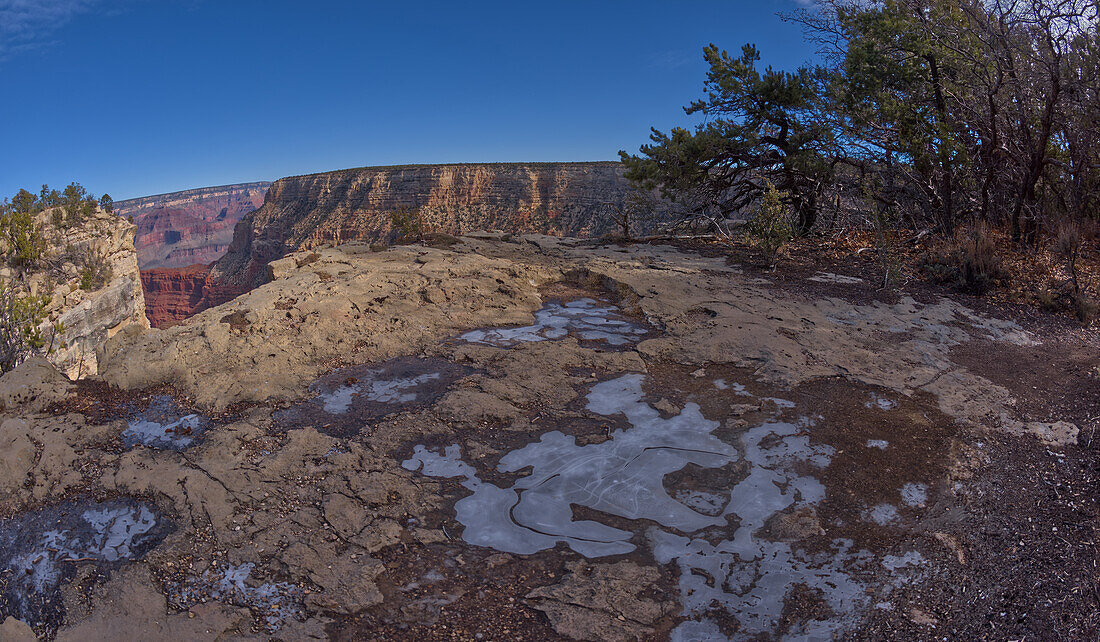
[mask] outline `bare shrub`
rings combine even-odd
[[[920,261],[920,268],[932,281],[951,285],[961,291],[982,296],[1007,276],[996,250],[996,246],[987,226],[980,223],[956,231],[951,240],[928,252]]]
[[[1097,235],[1097,226],[1092,220],[1063,222],[1060,227],[1052,245],[1052,252],[1064,261],[1069,278],[1064,287],[1070,307],[1080,322],[1089,325],[1100,313],[1100,304],[1088,294],[1087,287],[1082,281],[1078,266],[1083,246],[1093,241]]]

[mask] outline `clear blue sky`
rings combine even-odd
[[[61,186],[75,179],[95,194],[110,193],[116,200],[175,190],[360,166],[411,163],[614,159],[620,149],[636,150],[653,126],[663,129],[691,123],[680,108],[700,95],[705,72],[700,50],[710,41],[734,51],[747,41],[759,44],[766,64],[792,68],[813,58],[797,27],[782,22],[774,13],[795,9],[795,1],[609,0],[538,2],[203,0],[0,0],[0,196],[10,197],[19,187]]]

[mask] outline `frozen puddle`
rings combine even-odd
[[[167,450],[183,450],[195,444],[196,440],[210,427],[210,421],[197,414],[185,413],[169,396],[159,396],[154,398],[147,409],[132,416],[128,421],[128,426],[121,434],[122,443],[128,448],[143,445],[151,448]]]
[[[54,626],[61,620],[64,610],[60,589],[62,583],[72,578],[78,566],[83,563],[108,567],[139,558],[163,538],[170,526],[162,522],[154,511],[145,504],[126,500],[112,500],[103,503],[71,502],[0,521],[0,621],[9,615],[23,620],[35,627]]]
[[[638,342],[648,331],[624,318],[616,307],[590,298],[584,298],[563,304],[551,302],[535,313],[535,323],[529,326],[514,328],[499,328],[474,330],[458,337],[465,342],[486,344],[505,348],[514,346],[520,343],[562,339],[571,334],[581,341],[600,342],[616,347]]]
[[[753,395],[747,391],[746,386],[737,382],[728,382],[724,379],[717,379],[713,382],[716,389],[721,390],[731,390],[738,395],[751,397]]]
[[[302,603],[304,592],[299,586],[284,582],[246,584],[255,566],[252,562],[239,565],[207,570],[200,576],[167,586],[169,599],[178,609],[186,610],[197,604],[213,600],[258,611],[263,618],[269,630],[276,630],[291,619],[301,619],[304,613]]]
[[[770,520],[787,511],[813,505],[825,497],[825,486],[805,472],[829,466],[834,449],[810,443],[807,426],[780,422],[760,425],[743,433],[736,448],[711,434],[719,425],[703,417],[697,405],[688,402],[679,415],[666,419],[643,400],[642,375],[629,375],[595,385],[588,396],[588,410],[604,416],[624,414],[632,428],[613,431],[606,442],[578,447],[574,438],[553,430],[538,441],[504,455],[498,467],[503,473],[531,468],[531,473],[506,489],[480,480],[474,467],[462,460],[458,444],[436,452],[419,445],[402,467],[433,477],[458,478],[473,493],[454,504],[465,542],[512,553],[529,554],[563,543],[588,558],[632,552],[640,544],[648,547],[659,564],[678,564],[684,621],[673,633],[673,640],[728,640],[711,616],[719,608],[738,620],[737,635],[743,639],[776,631],[790,589],[801,584],[818,594],[833,614],[826,619],[810,620],[787,632],[787,636],[828,639],[852,625],[868,600],[862,585],[847,574],[847,565],[864,563],[870,554],[852,551],[852,541],[838,540],[812,553],[789,543],[766,540],[756,535]],[[690,464],[714,469],[742,459],[748,464],[746,476],[730,488],[665,490],[664,477]],[[573,519],[573,505],[640,522],[630,531],[593,521]]]
[[[751,465],[747,477],[735,485],[723,514],[739,519],[732,539],[717,540],[710,534],[682,536],[652,527],[647,533],[656,560],[662,564],[675,562],[680,567],[680,589],[685,615],[702,618],[683,623],[673,631],[673,640],[729,640],[706,615],[719,607],[739,620],[738,638],[750,638],[776,630],[788,593],[797,583],[817,592],[832,612],[832,618],[808,621],[787,632],[784,638],[831,639],[856,622],[856,614],[867,605],[863,585],[847,575],[846,565],[860,562],[867,554],[853,552],[851,540],[833,540],[830,550],[810,553],[789,543],[764,540],[755,535],[770,519],[787,510],[816,503],[825,497],[825,489],[817,479],[794,472],[795,467],[825,468],[833,455],[832,447],[811,445],[804,427],[786,423],[771,423],[752,428],[741,437],[745,460]]]
[[[585,557],[597,557],[634,551],[633,533],[588,520],[573,521],[572,504],[630,519],[647,519],[687,532],[726,523],[724,519],[699,513],[669,496],[663,485],[663,477],[691,463],[712,469],[738,459],[737,450],[710,434],[719,424],[705,419],[695,404],[687,403],[680,415],[663,420],[657,410],[642,401],[641,375],[629,375],[596,385],[588,397],[588,409],[606,416],[624,412],[634,428],[614,431],[607,442],[577,447],[574,437],[555,431],[543,434],[541,440],[503,456],[498,469],[505,473],[532,467],[532,472],[507,490],[481,481],[472,467],[461,460],[457,444],[438,454],[417,445],[411,458],[401,464],[407,469],[438,477],[466,477],[463,485],[474,493],[456,503],[457,520],[465,526],[464,541],[511,553],[531,554],[563,542]]]
[[[364,421],[376,418],[405,409],[424,405],[439,397],[452,383],[465,374],[465,369],[441,359],[402,357],[374,365],[362,365],[338,369],[314,382],[308,389],[315,397],[274,414],[275,422],[287,428],[311,425],[329,434],[343,435],[358,432]]]
[[[900,492],[903,502],[908,506],[917,508],[924,507],[928,499],[928,486],[923,483],[906,483],[900,490]]]
[[[897,407],[897,402],[891,399],[884,397],[872,392],[869,401],[865,402],[865,407],[870,408],[878,408],[885,411],[889,411]]]

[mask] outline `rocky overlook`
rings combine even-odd
[[[266,281],[268,263],[293,251],[357,240],[382,243],[392,238],[391,212],[403,209],[418,213],[426,226],[433,231],[454,234],[483,229],[511,232],[544,232],[565,236],[597,236],[614,229],[610,208],[622,205],[632,190],[617,162],[572,163],[505,163],[371,167],[284,178],[272,184],[261,208],[244,216],[237,226],[227,253],[213,264],[209,278],[202,278],[194,269],[148,272],[143,275],[151,318],[155,325],[169,324],[230,299]],[[181,283],[200,290],[181,291]]]
[[[987,637],[989,630],[1084,639],[1096,631],[1092,593],[1095,471],[1077,440],[1096,428],[1096,334],[1070,334],[1015,309],[990,310],[923,291],[885,293],[856,273],[751,271],[714,249],[652,244],[620,245],[536,235],[473,234],[437,247],[410,245],[383,249],[364,241],[294,253],[269,263],[270,282],[166,330],[124,327],[101,347],[98,381],[71,384],[34,361],[0,379],[0,511],[0,566],[0,613],[8,634],[56,636],[58,640],[188,638],[565,640]]]
[[[235,225],[246,214],[262,205],[269,182],[249,183],[194,189],[115,202],[115,210],[121,217],[132,217],[137,229],[134,240],[141,269],[190,266],[196,264],[209,264],[223,255],[231,242]]]

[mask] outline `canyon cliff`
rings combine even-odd
[[[422,165],[362,168],[284,178],[273,183],[262,207],[241,219],[227,253],[211,267],[214,278],[244,291],[263,283],[267,277],[265,265],[289,252],[355,240],[384,241],[392,236],[390,213],[401,210],[416,212],[428,230],[456,235],[475,230],[514,232],[540,232],[565,236],[593,236],[612,231],[611,208],[622,205],[632,190],[619,162],[572,162],[568,163],[521,163]]]
[[[145,296],[146,315],[153,327],[169,327],[190,316],[197,310],[205,309],[204,297],[210,284],[209,265],[198,264],[185,267],[171,268],[155,268],[141,271],[141,281]]]
[[[167,267],[179,267],[211,263],[223,255],[229,246],[236,223],[246,214],[262,205],[269,182],[250,183],[202,188],[126,200],[115,203],[115,211],[122,217],[132,217],[137,228],[135,240],[139,264],[142,270]]]
[[[169,325],[248,291],[270,279],[268,264],[290,252],[353,241],[388,242],[397,236],[391,225],[390,213],[402,210],[415,213],[427,230],[456,235],[475,230],[545,233],[562,236],[598,236],[616,229],[612,213],[624,204],[632,191],[619,162],[573,162],[569,163],[522,163],[423,165],[361,168],[283,178],[270,185],[261,208],[244,215],[237,225],[227,253],[210,266],[209,275],[199,268],[160,269],[142,274],[150,317],[155,326]]]

